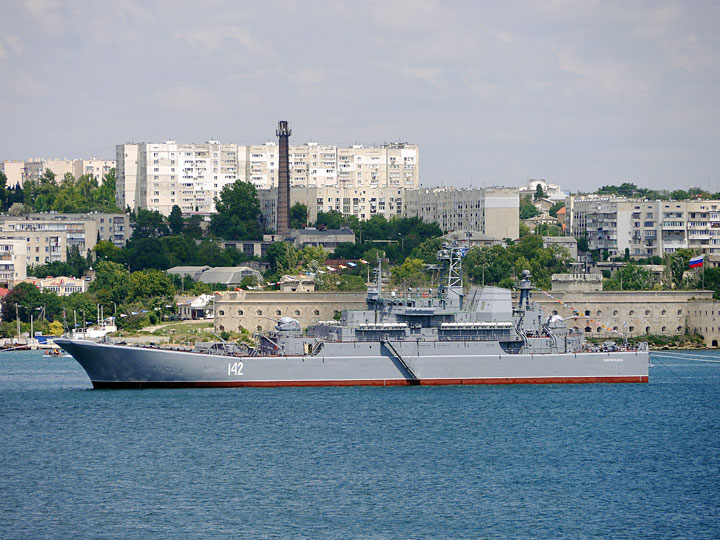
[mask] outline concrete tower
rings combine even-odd
[[[290,182],[289,159],[289,139],[291,132],[287,121],[279,121],[276,133],[279,139],[278,186],[277,217],[277,232],[280,236],[287,234],[290,229]]]

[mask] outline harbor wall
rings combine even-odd
[[[239,331],[240,327],[252,331],[267,331],[274,328],[277,320],[283,317],[291,317],[300,321],[302,329],[320,320],[332,320],[336,314],[346,310],[359,310],[366,309],[366,292],[305,292],[259,291],[234,291],[216,295],[214,305],[214,322],[216,331]]]

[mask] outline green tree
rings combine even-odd
[[[285,242],[277,242],[269,245],[266,254],[266,259],[270,265],[269,274],[281,276],[284,273],[295,273],[299,259],[298,251],[291,245]]]
[[[555,203],[554,203],[552,207],[549,210],[549,214],[553,217],[557,217],[557,214],[560,209],[565,207],[565,202],[563,201],[559,201]]]
[[[181,208],[177,205],[173,205],[171,212],[168,219],[169,226],[172,234],[177,235],[181,234],[184,224]]]
[[[651,290],[654,286],[651,272],[647,269],[634,263],[630,263],[622,268],[618,269],[612,278],[603,280],[603,290]]]
[[[60,188],[56,182],[56,176],[51,170],[47,169],[39,179],[25,181],[23,189],[23,203],[26,207],[38,212],[47,212],[51,211],[56,198],[59,193]]]
[[[157,210],[138,209],[136,223],[132,236],[132,239],[152,238],[166,236],[169,234],[169,229],[164,217]]]
[[[128,270],[122,265],[111,261],[101,261],[97,263],[95,271],[95,280],[90,283],[89,290],[97,295],[99,301],[108,308],[114,304],[120,305],[126,300],[129,294],[130,286],[130,278]]]
[[[526,195],[520,198],[519,215],[520,219],[528,219],[541,214],[540,210],[536,208],[531,199],[530,195]]]
[[[218,237],[233,240],[255,240],[261,238],[261,230],[258,221],[261,213],[255,186],[250,182],[238,181],[231,185],[227,185],[221,190],[219,198],[215,199],[217,213],[212,216],[210,224],[210,231]]]
[[[0,171],[0,212],[6,212],[10,207],[9,200],[10,194],[7,188],[7,177],[4,172]]]
[[[546,198],[546,195],[541,184],[536,184],[536,189],[534,195],[534,200],[537,200]]]
[[[170,267],[170,260],[165,250],[161,239],[153,237],[140,237],[129,241],[125,249],[128,264],[131,271],[137,271],[150,268],[165,270]]]
[[[429,284],[429,277],[424,268],[424,262],[420,259],[412,259],[408,257],[400,266],[396,266],[391,269],[391,283],[396,286],[404,288],[418,287]]]
[[[290,209],[290,227],[293,229],[300,229],[304,228],[307,224],[308,214],[308,210],[307,206],[301,203],[295,203]]]

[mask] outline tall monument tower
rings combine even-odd
[[[279,139],[278,187],[277,214],[277,234],[282,235],[287,234],[290,229],[290,182],[289,159],[289,138],[292,133],[287,121],[279,121],[276,133]]]

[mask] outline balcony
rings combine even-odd
[[[661,230],[685,230],[685,223],[681,221],[666,221],[661,224]]]

